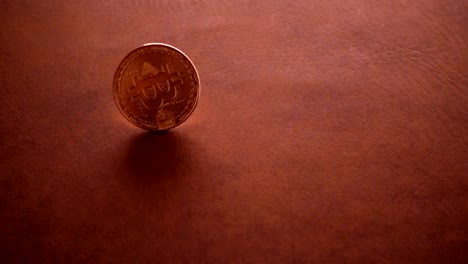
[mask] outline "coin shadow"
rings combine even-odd
[[[191,169],[188,161],[190,156],[188,139],[179,133],[169,132],[146,132],[138,135],[131,140],[127,154],[126,161],[126,167],[133,183],[139,185],[145,185],[153,183],[157,181],[165,180],[181,176],[190,172]]]

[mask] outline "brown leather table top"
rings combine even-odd
[[[0,1],[0,263],[461,263],[468,258],[468,170],[467,166],[468,126],[468,3],[462,0],[394,1],[215,1],[69,1],[48,0],[44,1]],[[202,88],[199,103],[193,115],[181,126],[167,133],[148,133],[130,124],[118,111],[112,96],[112,79],[119,62],[131,50],[147,42],[164,42],[180,48],[192,59],[199,71]]]

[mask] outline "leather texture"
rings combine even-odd
[[[466,263],[468,244],[467,92],[468,80],[468,3],[462,0],[392,1],[340,0],[318,1],[209,1],[166,0],[156,1],[0,1],[0,196],[0,263]],[[120,60],[133,49],[147,42],[166,42],[184,51],[198,68],[202,87],[199,103],[194,113],[182,126],[165,133],[148,133],[128,123],[115,106],[112,93],[112,79]]]

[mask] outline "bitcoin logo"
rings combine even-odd
[[[122,61],[117,70],[114,79],[114,97],[118,107],[124,116],[135,125],[148,130],[164,130],[172,128],[180,124],[186,120],[194,109],[198,100],[200,87],[198,74],[193,64],[186,55],[174,47],[163,44],[148,44],[133,51]]]

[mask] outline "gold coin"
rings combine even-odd
[[[200,86],[198,72],[190,59],[180,50],[167,44],[155,43],[148,43],[132,51],[122,60],[114,76],[113,88],[114,98],[120,111],[130,122],[139,127],[148,130],[168,130],[181,124],[188,118],[196,107],[200,92]]]

